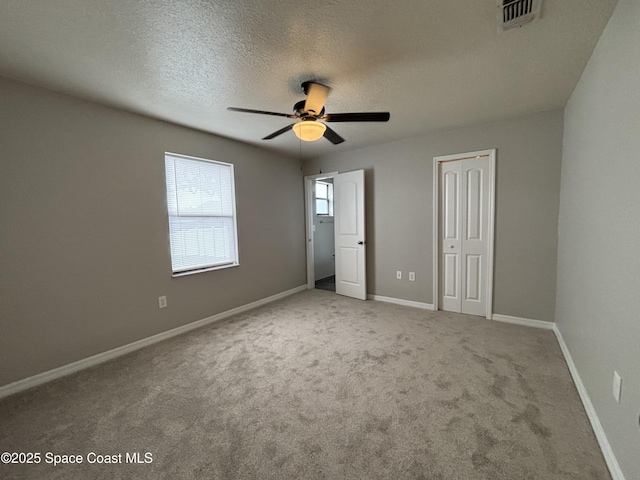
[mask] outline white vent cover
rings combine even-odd
[[[538,18],[541,4],[541,0],[498,0],[498,30],[501,31],[520,26],[530,22]]]

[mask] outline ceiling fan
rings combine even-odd
[[[328,140],[336,145],[346,141],[323,122],[387,122],[390,118],[390,112],[370,112],[326,114],[324,106],[331,88],[312,81],[306,81],[300,85],[308,99],[295,103],[293,110],[294,114],[290,114],[232,107],[226,108],[231,111],[279,116],[299,120],[263,138],[263,140],[270,140],[292,129],[301,140],[308,141],[314,141],[324,136]]]

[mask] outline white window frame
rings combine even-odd
[[[238,266],[239,261],[238,236],[236,202],[235,177],[234,164],[207,159],[169,152],[165,152],[165,184],[167,220],[168,246],[169,253],[172,272],[172,277],[177,277]],[[233,237],[233,245],[236,257],[224,263],[219,263],[180,268],[174,268],[171,246],[171,242],[170,219],[172,215],[169,208],[169,201],[168,180],[166,170],[167,161],[169,157],[190,161],[215,164],[225,166],[230,168],[231,180],[231,197]],[[206,215],[206,217],[221,217],[221,215]],[[223,216],[228,218],[228,214]]]
[[[333,193],[333,183],[325,182],[321,180],[317,180],[315,183],[316,185],[320,183],[327,186],[327,197],[319,197],[317,192],[317,188],[314,188],[316,215],[324,217],[334,217],[334,211],[333,204],[334,206]],[[317,200],[326,200],[327,204],[327,209],[328,213],[326,214],[317,213]]]

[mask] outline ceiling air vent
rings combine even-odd
[[[541,0],[498,0],[498,27],[499,31],[521,26],[534,20],[539,16]]]

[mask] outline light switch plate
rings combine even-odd
[[[615,371],[614,370],[613,387],[613,395],[615,399],[618,404],[620,402],[621,390],[621,380],[622,382],[620,375]]]
[[[160,309],[167,307],[167,300],[166,296],[161,296],[159,297],[158,298],[158,304]]]

